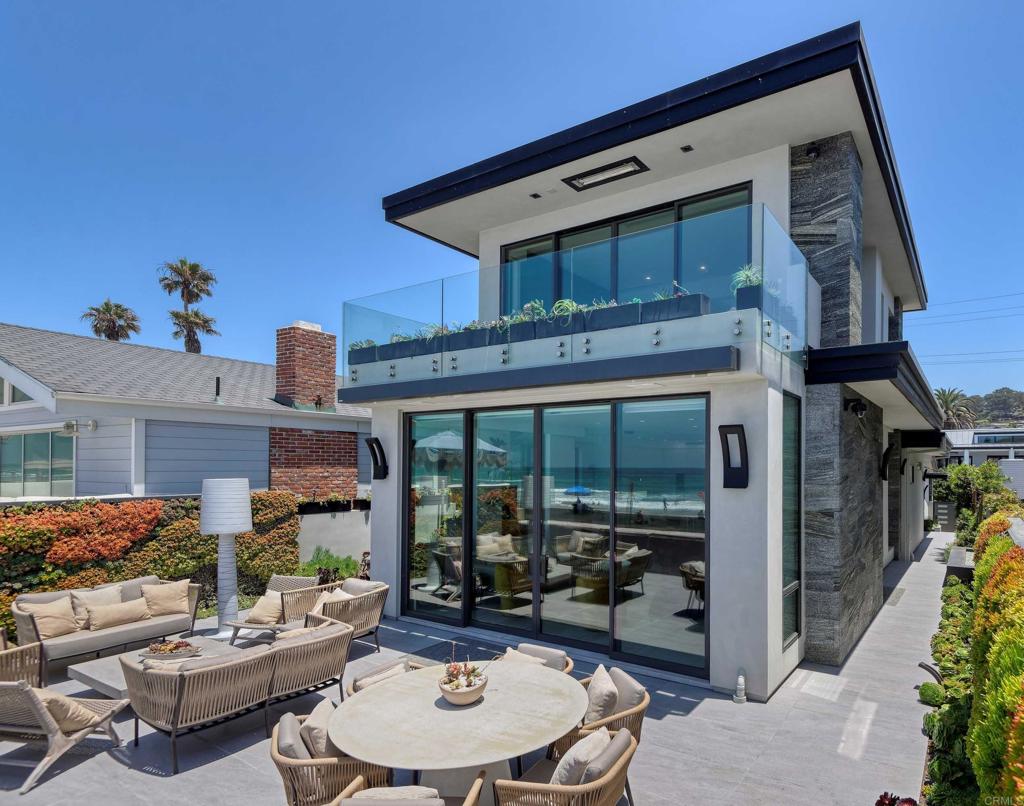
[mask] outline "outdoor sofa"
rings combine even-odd
[[[235,654],[187,660],[176,664],[138,660],[124,656],[120,657],[130,701],[136,717],[134,743],[138,744],[138,720],[170,736],[173,774],[178,772],[177,737],[259,709],[263,709],[266,733],[270,737],[269,707],[271,703],[337,684],[343,697],[341,683],[354,631],[352,626],[310,613],[304,626],[317,628],[300,635],[280,638],[270,645],[263,644],[240,650]]]
[[[72,592],[86,594],[121,585],[121,603],[139,600],[143,597],[142,586],[173,584],[156,576],[146,576],[84,589],[27,593],[17,596],[11,606],[11,612],[17,626],[18,642],[22,646],[37,642],[42,643],[42,681],[45,686],[48,675],[48,662],[93,653],[134,643],[150,641],[193,630],[199,598],[200,585],[188,584],[188,612],[146,617],[134,622],[98,629],[80,626],[73,631],[51,637],[41,637],[41,631],[37,625],[37,615],[28,611],[25,606],[51,603],[63,598],[70,599]]]
[[[301,576],[273,574],[268,582],[266,590],[266,595],[278,594],[281,599],[280,615],[275,623],[250,622],[251,612],[243,619],[227,622],[226,626],[233,628],[229,642],[232,646],[238,638],[241,630],[252,630],[266,635],[253,637],[243,636],[246,640],[259,640],[272,641],[275,634],[301,627],[306,614],[313,610],[320,593],[338,587],[338,583],[319,584],[319,576]]]

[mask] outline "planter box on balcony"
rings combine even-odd
[[[356,348],[350,348],[348,351],[348,364],[353,365],[369,363],[373,362],[377,360],[377,355],[378,345]]]
[[[488,346],[496,343],[497,328],[477,328],[475,329],[467,329],[454,333],[449,334],[444,337],[444,351],[457,351]]]
[[[513,343],[533,340],[536,336],[535,325],[536,323],[532,321],[511,324],[508,329],[508,342]]]
[[[377,361],[383,361],[431,354],[440,352],[443,345],[442,338],[418,338],[409,340],[390,343],[386,345],[378,345],[377,350]]]
[[[577,324],[577,319],[581,318],[581,314],[576,314],[572,316],[566,316],[554,317],[550,319],[542,319],[534,322],[536,339],[571,336]]]
[[[640,303],[628,303],[588,311],[579,317],[583,329],[576,332],[590,332],[634,325],[640,323]]]
[[[641,303],[641,323],[649,323],[667,321],[675,319],[706,315],[709,311],[710,301],[705,294],[688,294],[661,300],[657,300]]]
[[[749,286],[741,287],[736,290],[736,309],[739,310],[761,307],[762,289],[761,285]]]

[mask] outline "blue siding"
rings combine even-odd
[[[145,473],[146,493],[150,495],[179,495],[200,493],[203,478],[248,477],[251,489],[266,489],[269,484],[269,429],[265,427],[225,425],[146,420],[146,456]]]

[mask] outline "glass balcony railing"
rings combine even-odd
[[[760,359],[768,348],[792,360],[802,362],[807,338],[807,270],[805,258],[763,204],[729,209],[559,251],[528,255],[523,259],[348,301],[343,310],[343,352],[347,386],[358,386],[603,359],[732,344],[744,349],[757,348]]]

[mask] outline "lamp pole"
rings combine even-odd
[[[251,503],[248,478],[236,479],[207,479],[203,481],[200,517],[200,530],[202,534],[216,534],[218,538],[217,592],[218,612],[218,637],[228,637],[232,632],[227,622],[238,620],[237,573],[235,535],[252,530]]]

